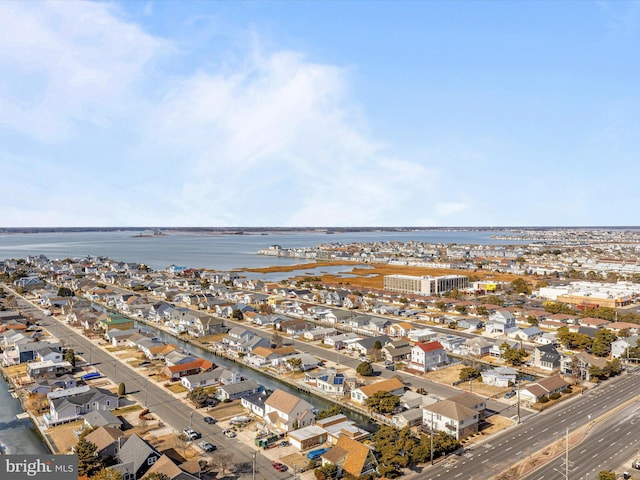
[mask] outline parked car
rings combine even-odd
[[[201,438],[201,434],[193,429],[188,429],[188,428],[183,430],[183,432],[184,436],[190,440],[195,440]]]
[[[218,421],[214,418],[209,416],[206,416],[205,415],[204,420],[207,424],[214,424]]]
[[[632,468],[640,470],[640,457],[632,462]]]
[[[229,429],[227,429],[223,431],[223,434],[229,438],[233,438],[237,435],[236,434],[233,430]]]
[[[216,450],[218,448],[217,447],[209,442],[203,440],[197,444],[206,452],[212,452]]]
[[[511,398],[516,395],[516,391],[514,390],[512,390],[508,392],[504,395],[504,398],[508,399]]]
[[[272,461],[272,467],[281,472],[283,472],[287,471],[288,467],[280,462]]]

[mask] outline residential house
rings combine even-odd
[[[288,435],[291,445],[302,451],[307,450],[315,446],[320,445],[327,441],[327,431],[316,425],[311,425],[289,432]]]
[[[465,337],[449,334],[451,335],[440,335],[437,340],[442,346],[446,351],[454,352],[459,354],[463,352],[466,339]]]
[[[640,335],[640,324],[631,323],[627,322],[613,322],[605,327],[616,334],[620,334],[623,331],[628,331],[632,335]]]
[[[98,427],[93,431],[86,435],[85,439],[95,445],[96,445],[96,455],[103,458],[115,457],[118,449],[118,440],[124,436],[124,433],[119,428],[109,427]]]
[[[305,383],[316,388],[326,395],[343,396],[345,392],[345,382],[346,378],[343,373],[337,373],[334,368],[329,368],[318,372],[305,374]]]
[[[536,326],[532,326],[527,328],[516,328],[515,330],[508,333],[508,338],[516,340],[521,340],[527,342],[533,342],[544,333],[541,329]]]
[[[81,418],[85,414],[95,410],[110,410],[118,408],[119,403],[118,396],[106,390],[99,388],[90,388],[82,393],[74,394],[60,398],[56,398],[50,399],[50,413],[43,416],[44,421],[46,426],[54,426],[63,423],[67,423]]]
[[[313,406],[304,400],[296,396],[282,390],[276,389],[265,402],[265,420],[267,424],[282,431],[289,432],[305,426],[313,424],[315,417],[313,413]]]
[[[409,340],[415,342],[428,342],[432,341],[437,337],[437,333],[431,329],[426,328],[424,329],[413,329],[409,331],[408,336]]]
[[[516,328],[516,321],[514,315],[510,312],[506,310],[500,310],[491,314],[486,324],[486,334],[492,334],[496,333],[504,335],[512,329]]]
[[[486,401],[484,398],[469,392],[464,392],[457,395],[447,399],[457,403],[465,406],[477,412],[481,421],[485,417],[486,405]]]
[[[362,339],[362,337],[352,332],[345,332],[347,333],[336,334],[338,335],[329,336],[324,338],[323,343],[326,345],[335,347],[337,349],[341,349],[346,348],[347,344],[353,343]]]
[[[399,429],[406,427],[413,427],[417,426],[422,425],[423,421],[423,410],[419,408],[413,408],[399,413],[392,416],[392,422],[395,427]]]
[[[323,465],[330,463],[336,465],[340,477],[343,471],[357,478],[374,473],[376,468],[377,463],[372,448],[345,435],[343,435],[338,438],[337,444],[327,452],[321,456]]]
[[[315,329],[305,331],[302,337],[308,340],[313,341],[319,340],[329,336],[335,335],[337,333],[336,329],[332,328],[313,328]]]
[[[121,330],[114,328],[104,333],[104,335],[107,341],[115,347],[121,346],[125,346],[129,345],[130,341],[135,338],[139,338],[139,333],[140,333],[138,329],[133,329]]]
[[[108,314],[106,317],[100,320],[100,326],[106,333],[114,329],[125,330],[134,329],[134,320],[119,314]]]
[[[392,321],[386,318],[378,317],[370,317],[370,321],[366,327],[369,330],[379,334],[387,334],[389,328],[393,323]]]
[[[326,418],[316,420],[316,426],[324,429],[327,433],[327,442],[333,445],[337,444],[337,442],[340,436],[345,435],[354,440],[358,441],[362,441],[366,440],[370,437],[370,433],[358,427],[353,421],[348,419],[343,413]]]
[[[247,359],[248,363],[256,366],[275,365],[277,360],[290,357],[296,355],[296,350],[291,346],[287,346],[276,348],[269,348],[265,346],[258,346],[249,353]]]
[[[88,413],[84,416],[84,420],[85,424],[88,428],[92,429],[100,427],[106,427],[118,429],[122,429],[124,423],[114,415],[111,411],[107,410],[95,410]]]
[[[423,423],[433,431],[442,431],[452,436],[458,440],[461,440],[469,436],[478,432],[480,416],[477,411],[453,400],[447,399],[424,407],[423,414]]]
[[[620,338],[611,343],[611,352],[612,358],[623,358],[627,355],[629,348],[635,348],[640,346],[640,338],[639,334],[634,336]]]
[[[531,355],[531,366],[550,372],[560,368],[561,356],[553,344],[548,344],[546,345],[539,345],[534,348]]]
[[[59,376],[72,373],[73,368],[71,362],[65,361],[56,362],[49,360],[29,363],[28,362],[26,372],[29,377],[34,380],[47,379],[52,379]]]
[[[349,345],[350,350],[358,351],[362,355],[370,355],[374,353],[375,347],[377,343],[381,347],[391,342],[390,338],[385,335],[381,336],[363,338]]]
[[[217,367],[215,369],[192,375],[184,376],[180,379],[182,385],[190,391],[196,388],[203,388],[216,385],[226,385],[241,382],[241,377],[237,372],[223,367]]]
[[[419,342],[411,349],[411,354],[410,361],[408,365],[409,369],[417,370],[421,372],[425,372],[436,369],[448,363],[448,359],[445,353],[444,348],[441,343],[435,341],[427,343]]]
[[[159,459],[161,455],[157,450],[137,435],[133,434],[125,440],[120,438],[121,444],[117,451],[116,459],[119,463],[109,468],[121,473],[123,480],[140,480]]]
[[[389,324],[388,332],[389,336],[394,337],[406,337],[413,328],[411,324],[407,322],[400,322],[396,323]]]
[[[262,388],[258,383],[253,380],[244,380],[238,382],[219,386],[216,395],[220,401],[234,400],[240,398],[260,392]]]
[[[457,319],[457,324],[458,328],[474,331],[480,330],[484,325],[484,321],[479,319],[466,317]]]
[[[260,392],[243,396],[241,399],[241,405],[251,413],[261,418],[265,417],[265,402],[269,395],[266,391],[260,391]]]
[[[511,368],[505,367],[501,367],[488,370],[481,371],[482,382],[487,385],[501,387],[508,387],[515,384],[517,377],[517,371]]]
[[[71,375],[63,375],[59,377],[48,379],[47,378],[38,380],[34,384],[27,387],[27,390],[30,395],[43,394],[47,394],[55,390],[75,388],[77,384],[76,378]]]
[[[211,370],[214,365],[206,359],[199,358],[195,360],[187,363],[182,363],[175,365],[165,367],[164,372],[169,378],[179,378],[185,376],[197,374]]]
[[[393,362],[404,361],[410,357],[411,353],[412,346],[408,341],[404,340],[394,340],[384,345],[381,351],[385,359],[385,360]]]
[[[197,480],[201,477],[197,474],[193,474],[184,470],[185,466],[183,463],[179,467],[167,454],[163,454],[148,470],[145,475],[148,476],[153,473],[160,473],[166,475],[169,480]]]
[[[387,392],[399,396],[403,394],[405,390],[404,384],[397,378],[392,378],[385,380],[360,387],[352,390],[351,393],[351,400],[355,403],[363,405],[365,404],[367,399],[376,393],[381,392]]]
[[[596,367],[602,370],[605,368],[608,362],[606,358],[598,357],[589,354],[585,352],[577,352],[572,355],[565,355],[562,357],[560,370],[564,375],[568,375],[588,381],[591,381],[592,377],[591,372],[591,367]]]
[[[482,337],[473,337],[465,340],[463,349],[466,351],[466,354],[475,356],[476,357],[481,357],[490,354],[491,347],[493,346],[494,342]]]
[[[547,377],[527,385],[520,390],[520,397],[522,401],[530,403],[538,402],[543,397],[548,397],[554,393],[561,393],[570,385],[562,379],[563,378],[558,375],[550,377]]]

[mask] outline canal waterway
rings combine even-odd
[[[278,380],[270,376],[248,367],[241,363],[238,363],[224,357],[217,356],[209,351],[191,343],[175,337],[168,333],[151,325],[141,323],[136,326],[143,330],[149,331],[166,343],[168,343],[176,345],[185,351],[206,359],[219,366],[236,370],[241,376],[256,380],[261,385],[270,390],[280,389],[297,396],[307,401],[315,407],[321,410],[329,409],[335,405],[334,403],[318,396],[308,394],[295,388],[289,384]],[[349,410],[344,413],[360,427],[368,431],[373,432],[377,430],[378,426],[368,417]]]
[[[46,454],[50,453],[47,447],[37,432],[36,428],[29,418],[22,419],[18,419],[17,415],[24,412],[18,399],[12,397],[9,389],[9,385],[0,375],[0,450],[2,454]]]

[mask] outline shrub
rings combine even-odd
[[[552,400],[556,400],[561,397],[561,394],[557,392],[552,394],[551,394],[549,398]]]
[[[565,388],[563,392],[565,394],[569,394],[573,392],[572,388],[570,386],[566,388]]]
[[[542,397],[539,401],[538,403],[547,403],[549,400],[550,399],[546,397]]]

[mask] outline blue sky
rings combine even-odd
[[[640,161],[640,2],[434,2],[298,1],[276,2],[0,2],[0,175],[3,197],[0,226],[399,226],[638,225]]]

